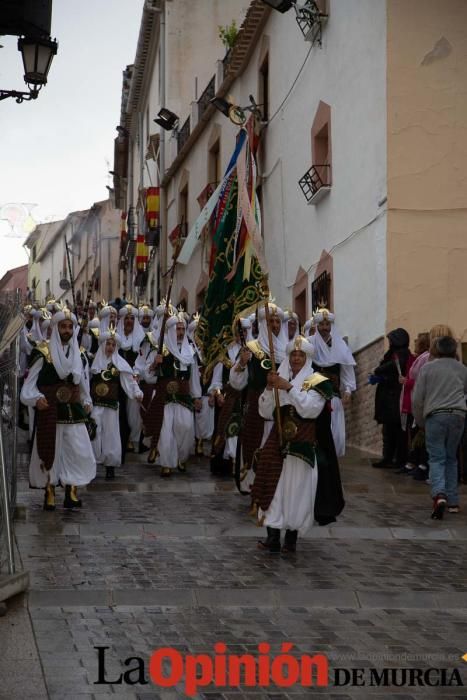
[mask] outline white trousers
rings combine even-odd
[[[179,463],[185,462],[192,452],[194,441],[194,425],[193,412],[180,404],[170,403],[164,407],[164,414],[162,426],[158,444],[158,449],[159,455],[157,461],[161,466],[168,467],[172,469],[176,469]]]
[[[121,445],[119,421],[119,409],[115,410],[111,408],[99,406],[95,406],[92,413],[97,425],[97,430],[95,439],[91,442],[93,449],[96,461],[106,466],[121,466]]]
[[[37,488],[44,488],[47,483],[47,477],[50,476],[50,483],[55,486],[60,481],[62,485],[84,486],[91,482],[96,477],[96,463],[91,442],[86,427],[82,422],[78,424],[57,424],[56,429],[55,460],[49,473],[41,468],[41,462],[37,450],[37,442],[35,437],[32,451],[29,472],[30,486]]]
[[[258,516],[265,515],[264,524],[272,528],[298,530],[300,534],[304,534],[313,523],[314,515],[314,506],[318,477],[318,468],[316,462],[314,468],[299,458],[287,455],[284,460],[283,467],[272,502],[265,513],[260,512]]]
[[[137,445],[138,445],[139,440],[142,428],[142,423],[140,414],[140,410],[141,404],[135,399],[127,398],[127,418],[130,430],[129,440]]]
[[[203,396],[201,400],[202,402],[202,406],[201,411],[195,413],[195,435],[197,439],[210,440],[214,430],[214,421],[215,417],[214,412],[214,407],[209,406],[209,397]]]
[[[345,415],[343,405],[341,399],[338,397],[333,397],[331,403],[332,410],[331,417],[331,429],[335,445],[337,456],[340,457],[345,455],[345,443],[346,439],[345,420]]]

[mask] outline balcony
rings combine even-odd
[[[182,222],[175,227],[171,232],[168,237],[173,247],[175,247],[179,242],[183,242],[187,238],[188,232],[188,227],[186,222]]]
[[[225,55],[222,61],[223,67],[223,80],[225,80],[228,75],[230,63],[232,58],[232,51],[230,48]]]
[[[215,76],[213,76],[198,100],[198,120],[200,120],[215,95]]]
[[[181,153],[180,152],[188,139],[190,135],[190,117],[188,117],[177,134],[177,153]]]
[[[217,182],[211,182],[206,185],[198,196],[197,201],[199,205],[201,210],[202,210],[216,189],[219,183]]]
[[[315,164],[299,179],[298,183],[306,199],[308,204],[316,205],[331,191],[331,166],[326,164]]]
[[[310,42],[313,46],[316,42],[320,47],[322,44],[322,33],[323,25],[328,18],[328,14],[321,11],[320,5],[326,4],[315,0],[306,0],[304,7],[296,8],[296,21],[306,41]]]

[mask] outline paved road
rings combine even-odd
[[[363,668],[368,683],[371,668],[439,668],[456,669],[467,687],[467,664],[460,659],[467,650],[467,514],[449,515],[441,522],[431,521],[428,486],[384,470],[372,469],[367,456],[354,452],[342,464],[347,506],[337,525],[314,529],[300,542],[296,558],[275,557],[257,550],[256,541],[261,532],[247,515],[248,504],[229,481],[210,477],[206,459],[192,462],[187,475],[178,474],[168,481],[160,479],[155,469],[139,457],[122,469],[116,482],[108,485],[100,475],[83,495],[83,511],[43,513],[40,492],[27,489],[26,454],[22,459],[18,501],[26,506],[26,520],[16,523],[16,538],[22,565],[31,574],[29,597],[11,602],[7,616],[0,619],[0,669],[2,676],[0,698],[70,700],[116,698],[186,698],[182,682],[168,691],[151,685],[95,685],[98,678],[96,646],[107,646],[107,680],[118,679],[124,659],[136,655],[147,660],[154,650],[166,645],[187,653],[213,653],[214,642],[224,642],[232,654],[255,654],[260,641],[271,643],[271,658],[280,653],[281,643],[292,642],[297,655],[321,652],[328,655],[333,683],[335,668]],[[203,688],[196,697],[211,700],[278,700],[297,697],[355,700],[362,698],[466,698],[465,687],[351,686],[304,689],[299,684],[289,688]]]

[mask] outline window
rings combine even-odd
[[[36,244],[35,244],[32,249],[32,262],[35,262],[37,253]]]
[[[218,139],[210,149],[208,159],[208,184],[213,184],[217,185],[221,179],[220,147],[220,139]]]
[[[332,183],[332,160],[331,137],[331,109],[329,105],[320,101],[312,124],[311,135],[312,165],[300,179],[298,183],[308,203],[315,205],[319,203],[324,196],[330,192]]]
[[[262,113],[264,121],[268,121],[269,117],[269,55],[266,54],[259,71],[259,92],[258,99],[261,106],[260,109]]]
[[[181,229],[181,237],[184,238],[186,237],[188,228],[188,185],[187,183],[180,192],[179,197],[179,218]]]
[[[330,310],[332,307],[332,299],[331,276],[329,272],[325,271],[316,277],[312,284],[311,290],[312,296],[312,308],[314,312],[319,306],[325,306]]]
[[[304,323],[307,317],[307,300],[308,278],[307,272],[300,266],[297,272],[295,282],[293,288],[293,308],[299,317],[300,323]]]
[[[312,144],[312,163],[323,184],[327,185],[331,185],[331,166],[332,162],[331,153],[331,109],[329,105],[320,101],[313,123],[311,132]]]
[[[196,294],[196,309],[199,313],[204,303],[205,293],[206,295],[206,289],[204,288],[203,290]]]
[[[303,290],[299,295],[295,297],[294,304],[294,312],[298,315],[300,324],[304,324],[306,320],[307,316],[306,305],[306,290]]]
[[[50,279],[47,279],[46,284],[46,296],[48,299],[51,295]],[[34,281],[33,279],[33,285],[34,283],[35,279]]]

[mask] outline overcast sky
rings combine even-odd
[[[53,0],[52,34],[60,44],[49,74],[49,80],[36,101],[18,104],[11,98],[0,102],[0,217],[5,215],[5,205],[9,203],[23,203],[30,205],[31,215],[38,222],[63,218],[71,211],[88,208],[95,202],[108,197],[107,185],[112,185],[108,171],[113,169],[113,144],[120,115],[122,72],[126,65],[134,62],[143,4],[141,0]],[[25,90],[22,61],[15,37],[0,37],[0,89]],[[0,277],[9,269],[28,262],[22,246],[26,236],[12,237],[10,224],[0,220]]]

